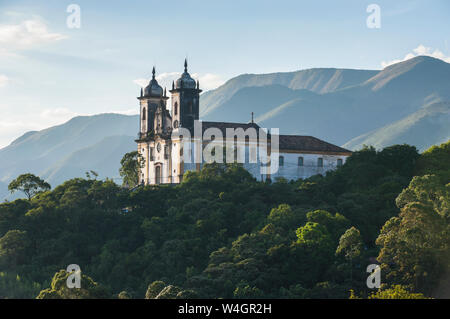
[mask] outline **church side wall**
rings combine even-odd
[[[278,154],[283,157],[283,165],[279,166],[278,170],[279,171],[269,177],[274,180],[281,177],[290,180],[296,180],[300,178],[305,179],[318,174],[325,175],[327,171],[333,170],[338,167],[338,159],[342,160],[342,164],[344,164],[349,155],[325,154],[327,153],[319,154],[284,152],[283,151]],[[258,181],[263,181],[268,177],[261,173],[261,163],[258,156],[257,163],[249,163],[249,146],[245,144],[245,159],[244,168],[250,172]],[[183,171],[195,171],[202,168],[205,164],[204,160],[200,165],[193,163],[195,149],[195,145],[191,144],[191,152],[192,163],[182,163]],[[299,157],[303,157],[303,165],[299,165]],[[322,166],[319,166],[319,158],[322,158]]]

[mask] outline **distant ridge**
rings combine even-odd
[[[4,148],[0,149],[0,184],[0,200],[8,194],[4,187],[12,179],[21,174],[29,172],[45,178],[53,187],[72,177],[84,177],[84,172],[92,169],[98,172],[100,178],[117,178],[120,160],[124,153],[137,148],[134,139],[139,126],[139,118],[136,114],[132,116],[110,113],[89,116],[81,116],[75,117],[63,124],[51,127],[40,131],[28,132],[23,135]]]
[[[215,90],[205,93],[201,98],[201,113],[204,120],[217,121],[223,120],[248,121],[251,112],[255,112],[255,118],[260,126],[270,128],[278,127],[285,134],[311,135],[338,145],[342,145],[357,137],[403,119],[426,105],[450,100],[450,64],[438,59],[426,56],[421,56],[389,66],[382,70],[314,69],[294,72],[253,75],[242,75],[234,78]],[[430,136],[429,144],[435,144]]]
[[[379,149],[383,148],[384,146],[396,144],[408,144],[415,145],[420,151],[424,151],[433,145],[444,143],[450,139],[450,102],[441,102],[432,104],[421,109],[399,121],[393,123],[355,138],[344,144],[343,147],[355,150],[362,148],[365,145],[371,145]]]

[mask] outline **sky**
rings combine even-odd
[[[450,0],[403,0],[389,1],[340,0],[291,1],[243,0],[172,0],[168,1],[138,0],[121,1],[115,0],[0,0],[0,148],[6,146],[27,131],[38,130],[63,123],[75,116],[111,112],[137,115],[140,86],[145,84],[151,76],[152,66],[156,67],[157,78],[162,86],[170,86],[183,70],[184,58],[188,59],[189,71],[194,78],[199,79],[202,90],[214,89],[233,77],[245,73],[284,72],[319,67],[366,69],[381,69],[390,64],[419,55],[430,55],[450,62]],[[379,20],[376,15],[378,11],[368,10],[374,3],[379,9]]]

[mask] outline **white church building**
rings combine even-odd
[[[192,79],[187,70],[186,60],[184,72],[178,80],[172,83],[171,95],[172,113],[166,108],[169,98],[155,78],[155,71],[153,67],[153,75],[147,87],[143,88],[139,97],[140,105],[140,129],[137,140],[138,150],[144,161],[140,174],[141,184],[175,184],[181,182],[186,171],[199,171],[205,163],[216,162],[239,162],[257,179],[263,181],[269,178],[273,180],[282,177],[288,180],[310,177],[317,174],[323,174],[344,164],[351,151],[310,136],[280,135],[278,128],[264,129],[252,121],[248,123],[236,123],[199,121],[199,109],[200,93],[199,82]]]

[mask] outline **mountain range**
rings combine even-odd
[[[118,114],[100,114],[92,116],[81,116],[75,117],[63,124],[39,131],[28,132],[14,141],[8,146],[0,150],[0,199],[8,197],[7,184],[14,178],[21,174],[29,172],[40,176],[54,186],[74,177],[84,177],[87,171],[94,170],[99,174],[99,178],[112,178],[118,180],[119,176],[120,160],[125,153],[136,149],[135,141],[139,125],[139,119],[137,115],[130,116]]]
[[[255,119],[262,127],[279,128],[282,133],[293,134],[312,135],[338,145],[342,145],[357,137],[362,136],[388,125],[404,120],[410,115],[435,103],[446,101],[450,101],[450,64],[438,59],[425,56],[421,56],[389,66],[382,70],[313,69],[294,72],[259,75],[249,74],[241,75],[230,80],[216,90],[206,92],[201,99],[201,118],[212,121],[250,121],[251,112],[255,112]],[[431,132],[426,132],[431,137],[415,145],[421,150],[438,142],[432,139],[435,134]],[[446,135],[450,135],[447,128]]]
[[[200,119],[211,121],[249,122],[253,111],[256,123],[265,128],[279,128],[282,134],[311,135],[352,150],[358,149],[365,145],[372,145],[378,148],[394,144],[403,143],[414,145],[422,151],[431,146],[450,139],[450,64],[427,56],[420,56],[389,66],[382,70],[364,70],[320,68],[291,72],[264,74],[243,74],[231,79],[217,89],[202,93],[200,101]],[[83,176],[86,171],[93,170],[99,173],[99,178],[117,178],[122,154],[136,149],[135,138],[139,125],[138,115],[100,114],[93,116],[75,117],[66,123],[40,131],[27,132],[0,151],[0,200],[8,195],[7,186],[10,180],[22,173],[29,172],[39,175],[55,186],[69,178]]]

